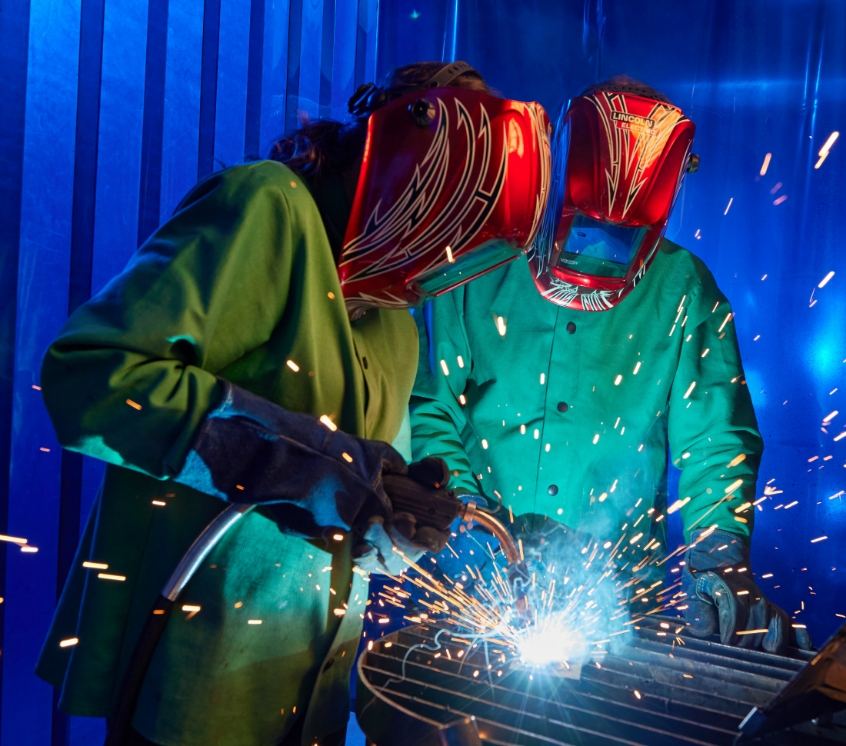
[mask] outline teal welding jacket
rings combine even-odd
[[[730,306],[702,261],[666,239],[640,285],[615,308],[601,312],[574,311],[544,300],[536,290],[524,258],[437,299],[416,313],[420,342],[419,367],[411,402],[413,457],[443,456],[453,473],[453,486],[509,505],[515,513],[538,512],[616,543],[621,537],[654,558],[665,551],[668,455],[680,470],[679,496],[686,537],[697,527],[715,526],[749,540],[753,526],[755,484],[763,445],[743,371]]]
[[[220,377],[292,411],[328,416],[349,434],[391,442],[399,430],[413,382],[418,344],[410,312],[373,310],[355,322],[348,321],[335,264],[348,213],[340,176],[311,191],[301,177],[279,163],[265,161],[231,168],[207,178],[189,194],[172,217],[136,253],[126,270],[71,316],[44,359],[41,380],[45,402],[62,446],[108,461],[104,479],[38,663],[38,674],[61,690],[60,708],[69,714],[109,717],[131,651],[158,593],[190,543],[226,503],[171,481],[183,466],[195,430],[221,397]],[[154,657],[138,703],[134,725],[145,738],[162,745],[265,746],[279,741],[302,720],[304,746],[310,746],[343,726],[349,717],[349,676],[361,632],[368,585],[352,567],[349,534],[340,541],[309,541],[284,533],[257,509],[233,526],[187,586]],[[78,637],[77,645],[61,648],[61,640]]]

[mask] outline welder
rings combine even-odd
[[[763,446],[741,362],[731,307],[702,260],[662,236],[684,175],[697,169],[699,158],[691,152],[695,126],[667,97],[635,79],[620,75],[587,88],[564,107],[555,128],[550,202],[541,232],[528,256],[435,300],[416,313],[421,344],[419,369],[411,400],[413,457],[438,456],[447,461],[457,490],[481,494],[515,513],[515,531],[527,546],[538,532],[591,536],[619,549],[615,566],[630,576],[629,589],[669,589],[660,602],[683,610],[691,631],[701,637],[719,631],[723,642],[780,652],[793,639],[808,647],[807,633],[793,630],[785,612],[769,602],[755,582],[749,554],[755,511],[756,481]],[[666,555],[666,515],[680,509],[689,550],[671,563],[660,562]],[[680,471],[679,500],[667,505],[668,457]],[[676,573],[662,586],[670,563]]]
[[[62,446],[107,461],[105,476],[38,664],[38,674],[60,690],[59,706],[65,713],[109,718],[140,629],[163,583],[200,530],[229,503],[256,504],[223,538],[183,592],[184,609],[172,617],[153,657],[134,713],[132,744],[341,744],[349,712],[349,676],[366,610],[366,571],[401,572],[407,561],[444,545],[443,532],[416,529],[413,515],[396,513],[382,475],[403,474],[426,481],[426,468],[411,467],[391,445],[403,419],[416,370],[417,338],[409,307],[526,251],[541,221],[549,175],[549,122],[542,107],[494,97],[477,71],[461,63],[417,63],[395,71],[383,86],[364,85],[350,101],[351,122],[305,122],[299,131],[275,144],[270,160],[236,166],[210,176],[189,193],[173,215],[138,251],[122,273],[72,315],[44,359],[41,381],[46,405]],[[508,136],[521,142],[520,151],[508,149]]]

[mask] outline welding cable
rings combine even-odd
[[[138,698],[151,661],[179,596],[205,559],[232,526],[255,506],[243,504],[231,504],[215,517],[197,537],[180,561],[160,593],[144,625],[129,662],[122,682],[115,709],[109,723],[109,729],[104,746],[125,746],[128,740]]]

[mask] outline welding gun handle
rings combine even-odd
[[[437,488],[425,485],[409,477],[395,474],[385,474],[383,478],[383,486],[390,499],[394,513],[405,512],[414,516],[419,526],[427,526],[442,531],[447,531],[454,520],[461,514],[463,507],[462,501],[458,499],[453,491],[442,488]]]

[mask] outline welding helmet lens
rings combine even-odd
[[[630,264],[638,252],[647,231],[646,227],[631,227],[615,225],[595,220],[578,212],[574,218],[564,241],[558,241],[557,246],[561,248],[558,264],[560,268],[592,276],[622,278],[626,276]]]

